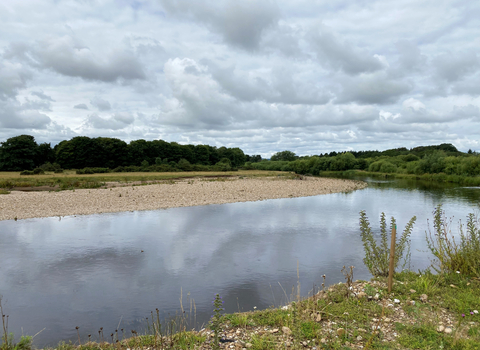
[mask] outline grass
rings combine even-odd
[[[437,275],[427,271],[420,273],[405,271],[396,275],[392,293],[387,292],[386,278],[378,277],[368,281],[356,281],[349,284],[335,284],[305,299],[293,302],[284,307],[257,311],[221,315],[219,325],[219,336],[225,343],[219,342],[219,348],[254,349],[346,349],[480,349],[480,313],[474,313],[480,309],[480,280],[456,273]],[[94,341],[69,343],[61,343],[51,350],[101,350],[152,349],[214,349],[215,332],[209,328],[198,331],[188,331],[185,323],[180,317],[161,324],[153,312],[145,334],[134,333],[129,337],[115,333],[108,337],[99,336],[100,341]],[[28,350],[32,348],[31,337],[24,337],[18,344],[14,344],[11,335],[5,346],[5,335],[0,350]],[[452,329],[451,333],[440,332],[438,328],[440,324]],[[427,301],[420,301],[423,294],[427,295]]]
[[[50,187],[57,190],[64,190],[78,188],[98,188],[106,186],[110,182],[121,184],[128,184],[135,183],[146,184],[156,182],[172,181],[176,179],[197,178],[208,178],[215,179],[235,176],[246,178],[265,177],[278,176],[284,178],[292,177],[291,173],[272,171],[244,170],[228,172],[174,172],[158,173],[148,172],[126,173],[113,173],[91,174],[77,175],[73,170],[68,170],[58,175],[52,172],[46,172],[45,174],[32,176],[20,175],[20,172],[0,172],[0,189],[7,191],[12,188],[23,187],[38,187],[43,186]]]

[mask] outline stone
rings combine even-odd
[[[322,318],[321,314],[317,314],[316,318],[316,322],[320,322],[322,319]]]
[[[412,293],[412,294],[417,292],[413,289],[410,289],[410,293]]]
[[[292,332],[290,328],[285,326],[283,327],[282,328],[282,332],[286,335],[291,335]]]
[[[278,330],[280,329],[276,328],[272,330],[271,333],[276,333],[280,331]]]
[[[365,292],[360,292],[357,294],[357,298],[361,299],[366,297],[367,296]]]
[[[378,300],[379,299],[379,295],[377,292],[374,297],[374,300]]]
[[[415,304],[415,301],[414,300],[410,300],[409,302],[408,300],[408,304],[412,306],[416,305]]]
[[[437,327],[437,332],[444,332],[445,328],[443,325],[441,325]]]
[[[453,332],[452,328],[448,327],[446,329],[445,327],[444,333],[447,334],[451,334]]]
[[[362,341],[363,340],[362,336],[358,335],[360,336],[357,336],[356,340],[358,341]]]
[[[337,330],[337,334],[340,338],[341,337],[345,335],[345,329],[341,328],[338,328]]]
[[[245,346],[246,348],[250,348],[254,345],[250,343],[246,343]]]
[[[398,299],[394,299],[394,303],[399,304],[400,302],[400,300]]]
[[[428,298],[429,297],[425,294],[423,294],[420,296],[420,300],[425,303],[426,301],[427,303]]]

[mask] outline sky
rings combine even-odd
[[[462,151],[480,149],[480,2],[468,0],[355,0],[201,0],[5,0],[0,2],[0,141],[22,134],[33,135],[37,142],[57,143],[78,136],[119,138],[127,142],[140,139],[241,148],[246,153],[268,157],[277,151],[290,150],[299,155],[313,155],[332,151],[373,150],[450,143]]]

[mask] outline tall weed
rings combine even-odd
[[[427,244],[430,250],[435,257],[433,267],[437,272],[446,273],[457,272],[472,276],[480,277],[480,231],[478,218],[472,213],[468,214],[466,228],[459,222],[459,228],[458,243],[451,231],[452,220],[447,218],[443,210],[441,205],[434,209],[433,232],[430,228],[426,236]]]
[[[360,231],[365,253],[365,257],[363,261],[373,276],[388,276],[389,271],[390,253],[390,236],[387,231],[387,224],[385,214],[382,212],[380,220],[380,242],[377,244],[365,211],[360,211]],[[410,256],[409,243],[409,238],[417,217],[413,216],[409,221],[399,239],[397,238],[395,245],[395,254],[394,267],[396,268],[401,260],[404,260],[403,268],[408,261]],[[389,232],[397,225],[394,217],[391,217]]]

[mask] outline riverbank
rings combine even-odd
[[[222,178],[200,178],[173,180],[167,180],[160,183],[144,185],[133,183],[126,185],[107,183],[104,188],[92,189],[79,189],[54,192],[34,192],[12,191],[7,195],[0,195],[0,220],[14,220],[32,218],[79,215],[130,211],[151,210],[202,205],[265,200],[270,199],[312,196],[340,192],[347,192],[367,187],[363,181],[296,176],[292,177],[280,176],[281,177],[255,178],[242,177]]]
[[[93,335],[89,342],[81,341],[81,330],[78,330],[78,343],[60,343],[54,350],[85,350],[178,349],[233,349],[237,350],[296,349],[404,349],[444,349],[469,350],[480,349],[480,279],[455,273],[436,275],[425,271],[420,274],[405,271],[395,275],[392,293],[388,293],[386,278],[376,278],[369,281],[352,281],[347,278],[347,282],[327,287],[322,286],[308,298],[294,301],[283,307],[257,311],[222,315],[220,308],[216,321],[200,331],[189,331],[180,317],[161,326],[154,312],[147,326],[147,333],[132,331],[125,339],[123,329],[104,336],[101,328],[98,336]],[[26,337],[23,349],[28,350],[32,348],[31,337]],[[215,327],[217,327],[220,343],[215,347]],[[13,344],[4,350],[15,350]]]

